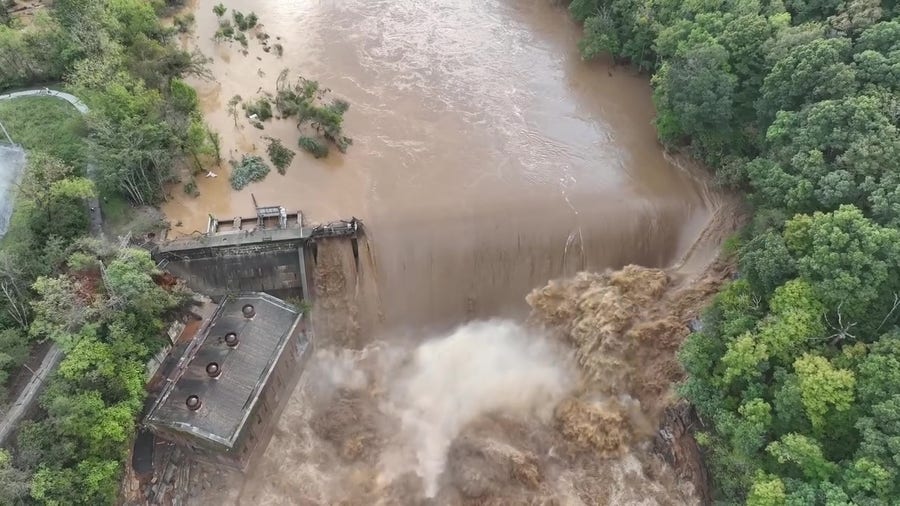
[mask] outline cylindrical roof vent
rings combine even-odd
[[[185,403],[188,409],[192,411],[196,411],[200,409],[202,402],[201,404],[200,398],[196,395],[189,395],[186,400]]]
[[[210,378],[217,378],[221,373],[221,368],[219,364],[215,362],[211,362],[206,365],[206,372]]]
[[[228,332],[224,337],[224,341],[227,346],[233,348],[237,346],[239,342],[237,334],[233,332]]]
[[[254,317],[256,313],[255,314],[255,309],[253,305],[249,304],[245,304],[242,308],[242,313],[245,318],[249,319]]]

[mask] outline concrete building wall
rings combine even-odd
[[[247,424],[236,445],[240,458],[240,464],[243,469],[261,455],[268,444],[274,432],[275,426],[291,395],[312,352],[312,343],[307,334],[307,317],[304,316],[290,340],[263,391],[258,402],[250,416]]]
[[[304,241],[291,241],[220,247],[209,247],[158,254],[158,261],[166,261],[165,268],[188,284],[193,290],[213,296],[220,296],[229,292],[248,291],[260,291],[284,299],[303,296],[303,276],[311,272],[309,257],[302,266],[300,250],[304,247]]]

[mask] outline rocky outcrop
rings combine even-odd
[[[703,454],[693,435],[694,431],[702,425],[691,403],[682,400],[668,407],[664,412],[660,425],[653,443],[653,449],[675,472],[681,480],[691,483],[694,487],[695,496],[705,505],[712,504],[711,489],[708,473],[704,461]]]

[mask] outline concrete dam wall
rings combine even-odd
[[[337,223],[326,226],[244,230],[182,238],[162,243],[153,250],[153,255],[159,266],[184,281],[193,290],[215,298],[231,293],[254,291],[264,292],[282,299],[299,298],[309,300],[313,297],[312,274],[316,259],[316,238],[350,237],[355,256],[357,252],[356,236],[358,223],[354,221]]]
[[[245,291],[261,291],[283,299],[296,298],[306,298],[310,296],[307,280],[311,278],[314,259],[311,254],[307,255],[310,239],[300,236],[298,229],[296,234],[277,234],[290,231],[274,231],[264,234],[239,234],[224,237],[205,237],[198,239],[176,240],[159,247],[153,254],[160,266],[185,281],[190,288],[213,297]]]

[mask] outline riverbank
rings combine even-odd
[[[687,374],[677,391],[694,404],[705,425],[699,434],[714,484],[713,500],[724,503],[771,504],[885,504],[900,495],[898,462],[882,447],[898,435],[895,422],[900,384],[884,365],[900,361],[898,326],[900,211],[896,194],[900,169],[900,124],[894,110],[900,84],[874,69],[900,65],[900,11],[888,4],[875,4],[865,17],[856,17],[850,4],[741,6],[733,5],[659,7],[651,2],[575,0],[568,5],[573,18],[584,23],[584,37],[578,46],[586,59],[609,52],[651,73],[658,114],[654,122],[661,140],[669,146],[687,149],[715,169],[717,180],[744,193],[754,207],[754,217],[734,242],[741,277],[723,288],[678,354]],[[653,10],[653,23],[634,13]]]
[[[1,471],[11,482],[0,490],[0,502],[15,504],[21,501],[60,504],[110,504],[115,501],[125,450],[130,443],[143,398],[143,372],[145,363],[161,345],[162,320],[183,301],[180,292],[155,285],[156,267],[145,250],[127,247],[128,239],[115,243],[104,241],[100,232],[98,194],[122,196],[104,204],[125,202],[154,205],[164,198],[163,185],[172,178],[172,167],[189,156],[196,161],[205,152],[208,142],[204,125],[196,119],[196,93],[179,78],[202,68],[202,56],[182,53],[171,44],[172,32],[159,24],[157,16],[164,13],[165,4],[144,2],[107,3],[91,1],[70,5],[59,2],[34,18],[34,24],[1,28],[0,57],[5,70],[0,87],[60,80],[65,75],[67,89],[91,107],[88,164],[76,167],[42,151],[38,144],[28,153],[29,167],[21,183],[16,215],[22,215],[22,236],[5,243],[0,281],[0,323],[5,340],[12,337],[20,342],[51,341],[65,354],[29,423],[18,428],[16,442],[0,454]],[[67,149],[60,156],[75,155]]]

